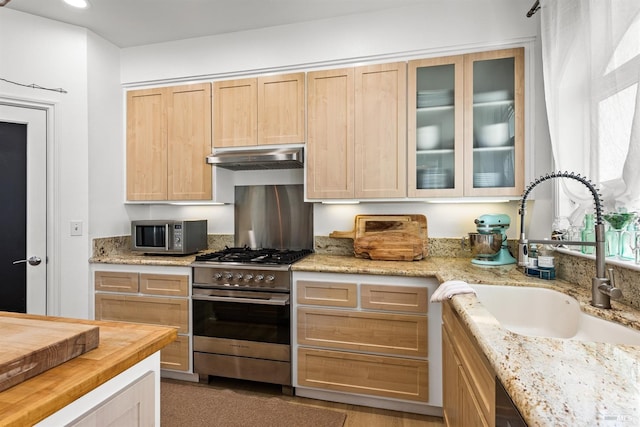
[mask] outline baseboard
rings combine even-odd
[[[295,387],[295,395],[297,396],[329,401],[384,409],[432,416],[443,417],[443,412],[442,408],[425,404],[402,401],[391,399],[384,399],[361,395],[350,394],[299,387]]]

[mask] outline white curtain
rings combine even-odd
[[[637,86],[640,79],[640,0],[541,0],[541,34],[545,93],[555,170],[575,172],[587,177],[599,186],[605,203],[605,209],[609,211],[623,207],[631,211],[640,211],[640,91]],[[565,215],[572,214],[575,221],[592,203],[591,197],[579,183],[564,179],[562,184],[561,213]]]

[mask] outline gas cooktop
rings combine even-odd
[[[258,264],[271,264],[284,265],[291,264],[299,260],[312,253],[312,251],[307,249],[296,250],[282,249],[272,249],[268,248],[254,249],[247,247],[225,247],[223,250],[214,252],[197,255],[195,259],[196,262],[221,263]]]

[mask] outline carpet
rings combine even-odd
[[[195,384],[161,381],[161,427],[246,427],[250,426],[271,427],[305,426],[322,427],[343,427],[346,416],[344,413],[327,409],[317,408],[287,402],[276,397],[261,397],[249,396],[226,389],[217,389]]]

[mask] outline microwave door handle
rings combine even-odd
[[[289,305],[289,297],[281,299],[273,298],[275,299],[266,299],[246,298],[238,297],[216,296],[202,296],[192,295],[192,300],[209,301],[231,302],[246,303],[264,305],[271,305],[284,306]]]
[[[169,236],[170,238],[169,231],[169,224],[165,224],[165,251],[169,252]]]

